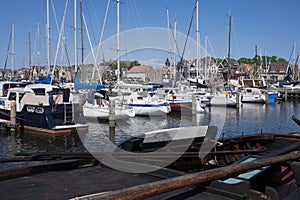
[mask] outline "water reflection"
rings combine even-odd
[[[222,125],[222,132],[225,137],[233,137],[237,135],[258,133],[262,132],[266,133],[271,132],[300,132],[300,127],[290,119],[292,115],[300,118],[300,107],[299,101],[294,100],[280,103],[258,104],[244,104],[240,109],[230,108],[226,108],[221,111],[217,108],[213,107],[207,107],[204,113],[194,115],[183,113],[173,113],[168,115],[157,117],[136,117],[125,120],[119,120],[116,122],[115,137],[116,144],[131,135],[137,135],[146,132],[160,129],[200,125],[209,125],[214,120],[218,122]],[[102,151],[109,137],[109,131],[108,122],[104,123],[97,121],[89,121],[89,131],[85,133],[78,133],[56,136],[30,132],[20,132],[13,134],[6,132],[0,132],[0,157],[4,157],[13,156],[17,153],[22,152],[83,152],[87,149],[96,152]],[[11,167],[14,164],[0,164],[0,169]],[[224,122],[220,117],[220,111],[224,116]]]
[[[56,136],[39,133],[24,131],[20,131],[15,133],[11,133],[6,131],[0,131],[0,158],[13,157],[17,154],[26,152],[27,153],[47,153],[70,152],[82,152],[86,151],[82,144],[82,143],[77,133]],[[25,162],[21,163],[0,163],[0,169],[4,169],[8,168],[21,166],[31,164],[35,164],[36,162]]]

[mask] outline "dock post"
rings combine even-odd
[[[10,126],[11,128],[10,127],[11,132],[15,132],[16,130],[16,102],[14,101],[13,100],[10,104],[11,109],[10,116]]]
[[[287,91],[288,90],[284,89],[284,100],[287,100]]]
[[[268,104],[268,90],[265,90],[265,102],[267,106]]]
[[[114,100],[110,100],[109,103],[109,137],[111,142],[115,143],[115,102]]]
[[[240,98],[240,94],[239,90],[237,90],[236,95],[236,108],[239,109],[240,107],[240,102],[241,104]]]
[[[196,97],[194,94],[192,97],[192,115],[196,115],[197,111],[196,112],[197,104],[196,106],[197,102]]]

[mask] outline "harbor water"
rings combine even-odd
[[[219,129],[221,128],[219,137],[232,137],[240,135],[245,135],[259,133],[286,132],[291,133],[296,132],[300,132],[300,127],[291,119],[293,115],[300,118],[300,100],[288,100],[290,101],[262,104],[244,104],[240,109],[230,108],[206,107],[205,112],[194,115],[190,113],[172,113],[167,115],[156,117],[136,117],[125,120],[116,120],[115,139],[116,144],[128,137],[150,131],[161,129],[199,125],[216,125],[211,122],[217,123]],[[13,133],[5,132],[0,133],[0,158],[12,157],[19,153],[39,153],[43,152],[52,153],[72,152],[77,153],[89,151],[98,152],[103,148],[109,137],[109,126],[107,122],[103,122],[96,120],[89,121],[89,130],[88,132],[54,136],[45,134],[25,131]],[[29,163],[0,163],[0,170],[27,165]],[[30,164],[35,164],[39,162],[30,162]]]

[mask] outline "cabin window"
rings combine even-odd
[[[32,112],[30,113],[35,112],[35,107],[29,106],[27,108],[27,112]]]
[[[37,107],[35,110],[35,112],[39,114],[43,114],[44,112],[44,108],[40,107]]]
[[[16,100],[16,93],[10,93],[9,98],[7,99],[12,100]]]
[[[23,99],[24,94],[19,94],[19,102],[20,104],[22,97]]]

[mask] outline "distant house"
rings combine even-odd
[[[251,78],[251,77],[253,73],[253,65],[249,64],[240,64],[235,72],[235,75],[238,77]]]
[[[289,64],[289,63],[285,61],[283,62],[271,62],[269,66],[268,75],[269,78],[276,81],[278,80],[282,80],[286,77]]]
[[[161,67],[162,73],[162,82],[167,83],[171,80],[173,80],[174,79],[175,71],[176,70],[175,67],[170,67],[172,68],[168,67],[163,67],[162,69]]]
[[[140,79],[145,82],[149,82],[150,81],[150,77],[148,76],[152,76],[152,74],[153,68],[149,66],[135,66],[133,67],[129,70],[126,72],[126,78],[129,79]]]
[[[218,69],[220,73],[222,73],[225,80],[230,79],[238,78],[237,77],[236,72],[239,66],[239,64],[237,60],[233,59],[224,58],[220,64],[219,63]]]

